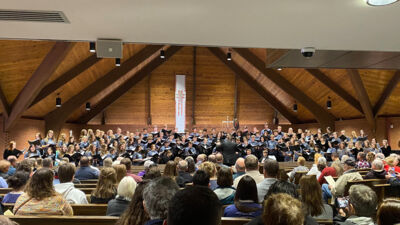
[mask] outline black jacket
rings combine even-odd
[[[384,170],[378,171],[372,170],[370,171],[366,174],[366,175],[364,179],[385,179],[385,175],[388,173]]]
[[[109,201],[108,203],[106,215],[109,216],[119,216],[123,214],[123,213],[129,205],[130,201],[128,201],[120,197],[114,199]]]
[[[225,142],[221,144],[221,148],[222,154],[224,158],[224,164],[229,165],[234,165],[236,161],[237,157],[236,150],[237,150],[236,146],[237,147],[236,143],[234,143],[230,141],[225,141]]]
[[[177,184],[181,187],[185,187],[186,182],[187,183],[191,183],[193,181],[193,177],[187,172],[178,171],[178,177],[177,175],[176,180]]]

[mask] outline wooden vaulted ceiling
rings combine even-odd
[[[64,102],[74,107],[64,119],[70,122],[77,122],[100,121],[102,110],[106,105],[113,112],[115,106],[133,104],[146,105],[146,85],[147,79],[152,79],[150,83],[157,84],[156,90],[150,90],[155,94],[165,95],[174,91],[169,87],[175,85],[169,80],[163,80],[162,74],[171,73],[192,73],[192,47],[163,47],[171,53],[171,57],[164,66],[158,59],[158,51],[162,46],[151,47],[141,44],[124,44],[124,55],[121,68],[126,61],[137,67],[128,69],[114,80],[108,83],[98,92],[89,93],[86,100],[72,102],[77,95],[84,93],[87,88],[91,89],[99,80],[114,76],[119,72],[115,67],[113,59],[95,59],[88,49],[88,43],[78,42],[73,45],[57,68],[44,85],[58,83],[57,88],[48,92],[42,90],[42,97],[37,97],[24,112],[21,116],[33,118],[49,119],[55,109],[55,99],[58,93]],[[319,120],[316,115],[324,114],[326,120],[332,119],[336,120],[341,119],[360,118],[364,117],[363,108],[359,105],[350,104],[359,101],[360,95],[356,92],[349,75],[349,71],[344,69],[331,69],[309,70],[301,68],[287,68],[280,71],[261,67],[255,61],[259,60],[265,63],[267,55],[265,49],[233,49],[232,53],[234,66],[223,62],[221,55],[226,53],[228,49],[197,47],[199,68],[207,73],[213,69],[218,69],[221,83],[226,82],[230,86],[235,86],[235,80],[226,77],[232,77],[240,70],[241,76],[239,86],[243,87],[244,92],[253,91],[272,104],[272,108],[282,111],[282,115],[287,114],[286,119],[296,123],[302,123]],[[0,86],[4,96],[3,100],[12,108],[15,104],[15,100],[48,53],[54,48],[55,42],[47,41],[24,41],[2,40],[0,44]],[[399,83],[391,88],[392,92],[386,90],[392,82],[396,84],[400,75],[393,70],[372,70],[361,69],[356,71],[359,75],[368,97],[374,116],[395,116],[400,115],[398,104],[400,100],[400,94]],[[216,101],[230,102],[226,108],[220,110],[231,111],[234,103],[232,90],[221,90],[220,95],[228,95]],[[85,101],[90,102],[96,115],[85,116]],[[195,110],[196,116],[201,121],[202,110],[208,109],[205,105],[198,105]],[[334,88],[325,84],[315,75],[315,71],[330,82],[336,84]],[[197,89],[215,84],[205,81],[199,83]],[[330,96],[333,106],[331,110],[326,110],[326,102]],[[136,62],[128,62],[140,54],[146,59]],[[170,64],[180,65],[180,71],[168,69]],[[68,73],[72,76],[67,82],[58,81]],[[144,78],[151,73],[158,74],[160,79]],[[139,116],[139,111],[127,112],[119,111],[132,116]],[[155,113],[152,120],[159,121],[162,116]],[[298,103],[298,111],[293,113],[292,108],[294,103]],[[163,107],[152,101],[150,107]],[[168,101],[173,104],[173,95],[167,96]],[[256,107],[261,114],[267,108]],[[277,80],[284,80],[285,84],[277,85]],[[123,85],[128,91],[118,91]],[[202,98],[202,93],[196,93],[196,98]],[[256,58],[249,60],[249,54]],[[129,98],[135,93],[135,100]],[[243,108],[238,110],[247,113]],[[143,123],[147,122],[144,115]],[[189,112],[192,107],[187,107]],[[168,116],[173,117],[173,112]],[[270,114],[274,111],[269,109]],[[1,108],[2,114],[5,110]],[[249,102],[251,108],[252,101]]]

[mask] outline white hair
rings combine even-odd
[[[375,157],[378,159],[384,160],[385,158],[384,154],[382,153],[377,153]]]
[[[137,186],[137,184],[135,180],[131,177],[129,176],[125,176],[120,182],[118,186],[117,192],[119,197],[123,197],[125,199],[130,201],[132,198],[134,193]]]
[[[372,164],[376,170],[382,170],[384,167],[383,161],[380,159],[375,159],[372,163]]]
[[[319,157],[318,160],[318,164],[323,165],[327,166],[325,165],[327,165],[327,161],[325,157]]]

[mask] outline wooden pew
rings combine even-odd
[[[251,219],[247,218],[243,218],[227,217],[222,217],[221,220],[221,225],[243,225],[251,221]]]
[[[352,181],[348,181],[346,186],[345,189],[344,196],[348,196],[349,194],[349,190],[352,185],[356,185],[360,184],[368,186],[374,189],[374,185],[381,184],[385,184],[387,181],[384,179],[366,179],[364,180]]]
[[[118,221],[119,217],[97,216],[75,216],[71,217],[63,216],[8,216],[11,220],[16,222],[20,225],[77,225],[79,224],[84,225],[114,225]]]
[[[74,187],[79,189],[82,188],[96,188],[96,185],[98,184],[74,184]]]
[[[83,184],[97,184],[98,180],[99,179],[91,179],[89,180],[80,180],[80,183]]]
[[[91,194],[95,188],[77,188],[82,191],[86,194]],[[2,195],[4,195],[12,191],[12,189],[10,188],[0,188],[0,195],[4,194]]]
[[[71,204],[72,209],[75,216],[105,216],[107,211],[107,204],[91,204],[83,205],[75,204]],[[12,211],[14,204],[12,203],[5,203],[4,205],[6,209],[10,209]]]

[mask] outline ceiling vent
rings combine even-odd
[[[65,23],[69,23],[69,22],[64,13],[60,11],[50,11],[28,10],[4,10],[0,9],[0,21],[12,21],[45,22]]]

